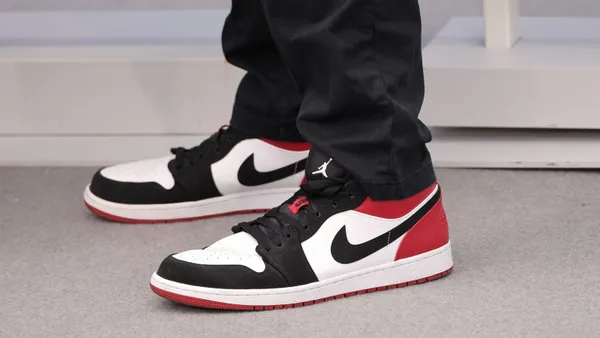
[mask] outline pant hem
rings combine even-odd
[[[372,200],[397,200],[410,197],[426,189],[437,181],[432,163],[415,172],[401,181],[392,183],[378,182],[358,182]]]
[[[275,141],[296,142],[306,142],[299,132],[295,120],[289,124],[283,124],[274,119],[264,118],[257,118],[257,114],[250,114],[242,110],[235,108],[230,121],[230,125],[255,137],[259,138],[263,138]],[[268,114],[259,114],[263,116]]]

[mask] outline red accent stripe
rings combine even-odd
[[[162,220],[147,220],[126,218],[110,214],[93,207],[86,202],[84,202],[86,207],[95,215],[108,220],[121,223],[142,224],[172,223],[183,222],[206,219],[217,217],[241,214],[260,213],[264,213],[270,210],[268,209],[246,210],[242,210],[225,213],[208,215],[197,217],[185,218]]]
[[[402,200],[382,201],[374,201],[368,198],[357,208],[355,210],[361,213],[383,218],[392,219],[403,217],[415,208],[431,194],[437,185],[437,182],[430,187],[411,197]]]
[[[311,147],[310,143],[304,142],[292,142],[274,141],[265,139],[261,139],[261,141],[265,142],[281,149],[289,150],[290,151],[306,151],[311,149]]]
[[[292,308],[318,304],[331,300],[344,298],[356,295],[360,295],[369,292],[381,291],[404,287],[404,286],[436,280],[449,274],[453,270],[451,268],[443,272],[424,278],[406,283],[401,283],[387,286],[356,291],[352,292],[301,303],[273,305],[241,305],[225,303],[197,298],[177,294],[163,290],[151,284],[150,285],[153,292],[162,297],[175,302],[195,307],[224,310],[239,310],[246,311],[287,309]]]

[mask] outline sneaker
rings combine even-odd
[[[304,171],[310,147],[309,143],[276,142],[252,137],[232,127],[223,127],[200,145],[191,149],[177,148],[171,150],[171,156],[122,164],[104,168],[97,172],[84,192],[84,200],[87,207],[94,213],[110,220],[134,223],[151,223],[183,221],[237,213],[264,212],[280,204],[296,191],[304,178]]]
[[[296,194],[281,205],[254,221],[233,226],[233,234],[204,249],[187,251],[172,255],[166,258],[151,278],[150,287],[158,295],[173,301],[197,307],[234,310],[266,310],[297,307],[377,291],[392,289],[434,280],[448,274],[453,265],[447,222],[442,202],[440,189],[437,183],[412,197],[396,201],[372,201],[334,160],[325,157],[312,150],[307,165],[307,181]]]

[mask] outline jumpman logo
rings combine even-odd
[[[325,177],[328,178],[327,172],[327,168],[329,164],[332,160],[332,158],[330,158],[329,161],[328,161],[324,163],[319,167],[317,171],[312,172],[313,175],[320,174],[321,174]]]

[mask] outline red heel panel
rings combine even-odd
[[[400,244],[396,255],[395,260],[399,260],[421,254],[441,247],[449,242],[449,235],[447,219],[441,198],[436,204],[405,236]]]
[[[367,197],[365,200],[355,211],[365,214],[382,218],[393,219],[403,217],[414,209],[432,193],[437,186],[437,182],[426,189],[411,197],[402,200],[380,201],[374,201]]]

